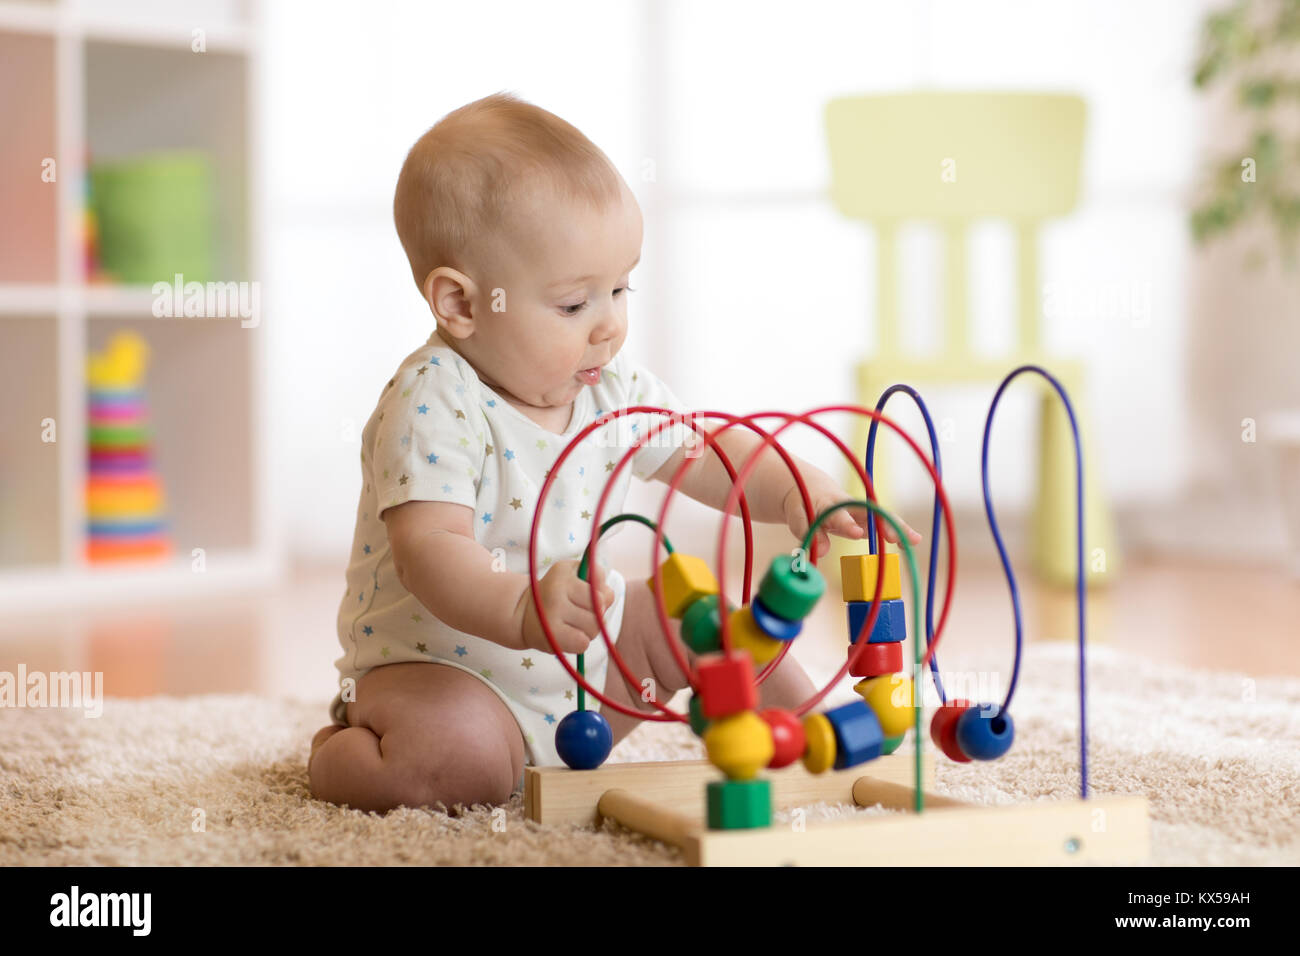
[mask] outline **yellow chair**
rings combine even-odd
[[[873,225],[877,240],[877,354],[858,364],[858,403],[873,408],[887,386],[904,381],[925,394],[926,387],[997,381],[1023,363],[1038,363],[1061,380],[1075,407],[1085,451],[1085,551],[1089,585],[1113,579],[1118,567],[1113,522],[1097,484],[1097,445],[1087,437],[1084,365],[1080,362],[1042,353],[1037,242],[1042,222],[1073,210],[1078,194],[1086,104],[1078,96],[1049,94],[917,92],[837,98],[827,103],[825,118],[831,164],[831,200],[841,214]],[[1034,565],[1048,581],[1073,582],[1075,573],[1073,449],[1067,418],[1053,389],[1037,375],[1018,376],[1013,388],[1042,383],[1038,490],[1032,516]],[[1018,315],[1014,352],[994,358],[975,355],[970,349],[967,301],[967,229],[975,219],[1008,219],[1015,228],[1018,253]],[[944,315],[941,353],[922,358],[901,352],[898,323],[896,238],[900,224],[911,219],[937,221],[944,237]],[[878,441],[873,471],[878,498],[886,504],[884,454],[911,454],[896,436]],[[869,421],[861,418],[856,427],[853,449],[864,456]],[[835,538],[835,551],[862,550]],[[850,473],[850,487],[860,494],[862,484]],[[891,400],[884,413],[890,414],[904,397]]]

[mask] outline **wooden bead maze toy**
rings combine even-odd
[[[556,725],[556,748],[567,766],[526,768],[525,815],[536,823],[595,823],[604,817],[681,849],[690,865],[1016,865],[1141,862],[1148,854],[1147,804],[1143,796],[1089,795],[1087,769],[1086,638],[1081,445],[1072,406],[1059,380],[1040,367],[1026,364],[1009,373],[994,394],[983,433],[982,474],[985,510],[1010,590],[1015,630],[1015,655],[1010,683],[1002,703],[947,699],[935,654],[947,620],[957,569],[956,543],[933,424],[920,394],[905,384],[886,389],[873,411],[858,405],[823,406],[800,416],[777,412],[738,417],[715,411],[684,415],[648,405],[611,411],[579,432],[562,451],[543,485],[533,521],[529,563],[533,602],[553,652],[578,684],[577,708]],[[922,691],[927,667],[940,705],[930,717],[929,738],[945,758],[960,762],[997,760],[1015,741],[1011,710],[1024,644],[1018,589],[992,507],[988,477],[989,438],[998,403],[1011,381],[1026,371],[1038,374],[1057,392],[1074,426],[1080,712],[1080,798],[1005,806],[979,806],[928,793],[934,766],[925,746]],[[585,680],[583,654],[573,664],[559,651],[539,599],[536,544],[545,495],[566,457],[590,432],[624,415],[645,413],[663,416],[623,455],[600,497],[578,575],[590,583],[593,606],[600,608],[595,581],[586,575],[604,531],[625,520],[653,529],[650,588],[667,645],[689,680],[692,694],[686,714],[676,712],[652,697],[648,714],[611,701]],[[733,484],[723,512],[728,519],[739,508],[746,545],[742,601],[733,605],[724,592],[727,520],[720,529],[715,573],[702,558],[674,551],[663,530],[673,498],[694,456],[688,454],[670,482],[657,522],[629,512],[601,521],[610,491],[637,449],[665,428],[684,422],[718,456]],[[842,591],[851,641],[846,662],[821,689],[795,709],[758,709],[758,687],[782,660],[827,587],[817,566],[816,530],[841,507],[870,512],[866,553],[841,558]],[[913,552],[899,521],[876,503],[870,474],[878,425],[898,433],[931,475],[935,490],[924,631],[921,623],[920,580]],[[751,590],[753,544],[749,510],[742,489],[765,447],[773,447],[794,476],[810,525],[798,550],[773,559],[754,594]],[[586,693],[613,710],[641,720],[686,722],[703,741],[708,760],[606,764],[613,736],[604,715],[586,708]],[[794,424],[805,424],[829,439],[854,466],[867,494],[813,514],[809,492],[778,436]],[[827,800],[902,811],[804,826],[773,826],[773,808]],[[914,399],[928,428],[932,457],[881,411],[893,393],[902,391]],[[871,419],[864,463],[815,417],[840,411]],[[747,427],[763,440],[737,471],[716,440],[726,428]],[[911,676],[902,671],[907,612],[899,573],[904,558],[909,572],[914,652]],[[946,536],[948,574],[937,625],[933,614],[940,531]],[[856,701],[826,710],[820,703],[845,675],[855,678]],[[640,687],[597,614],[610,659],[631,688]],[[895,531],[902,555],[876,547],[887,522]],[[723,420],[712,432],[698,427],[701,419]],[[769,433],[757,421],[773,417],[782,421]],[[912,753],[897,753],[911,731]],[[680,619],[680,641],[668,622]]]

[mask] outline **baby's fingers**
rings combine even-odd
[[[910,544],[916,545],[922,540],[922,536],[908,525],[900,517],[894,516],[907,535]],[[899,544],[899,539],[891,524],[886,520],[882,519],[883,529],[883,535],[886,541],[896,545]]]
[[[840,536],[853,539],[864,537],[866,533],[862,527],[850,512],[851,509],[843,509],[830,515],[819,528]]]
[[[556,642],[562,653],[571,654],[581,654],[587,652],[592,639],[580,628],[567,623],[551,628]]]
[[[571,586],[567,595],[570,602],[579,609],[588,612],[593,611],[593,604],[591,598],[591,588],[589,582],[576,579]],[[597,592],[600,598],[602,612],[606,610],[612,605],[614,598],[614,590],[608,585],[603,583],[603,579],[597,578]]]

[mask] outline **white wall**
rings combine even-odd
[[[275,350],[274,420],[288,538],[295,550],[340,560],[350,534],[359,483],[357,436],[394,364],[431,331],[390,222],[392,188],[405,151],[418,135],[447,111],[495,90],[510,89],[572,121],[610,154],[644,204],[647,260],[633,279],[631,350],[654,364],[694,407],[797,410],[852,398],[851,367],[872,346],[872,240],[867,231],[838,218],[822,197],[828,170],[820,121],[822,105],[833,94],[918,88],[1063,90],[1083,93],[1089,105],[1083,200],[1077,214],[1046,231],[1041,277],[1068,306],[1048,319],[1047,342],[1092,362],[1097,446],[1109,491],[1121,503],[1161,499],[1181,487],[1189,467],[1184,409],[1187,236],[1184,198],[1199,163],[1196,100],[1188,78],[1203,2],[1002,0],[898,3],[610,0],[476,3],[371,2],[348,21],[302,0],[269,4],[266,131],[269,219],[267,314]],[[996,223],[980,228],[973,248],[975,341],[992,350],[1005,340],[1014,287],[1010,239]],[[975,500],[978,444],[990,389],[934,398],[935,412],[958,420],[957,442],[943,450],[957,500]],[[936,307],[933,246],[919,229],[908,242],[905,308],[922,346]],[[1029,487],[1026,420],[1013,414],[998,427],[999,486],[1012,501]],[[838,468],[820,446],[796,439],[794,450]]]

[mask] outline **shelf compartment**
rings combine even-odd
[[[0,209],[4,210],[4,227],[0,231],[0,283],[50,284],[58,278],[58,176],[62,173],[54,161],[58,155],[56,126],[55,43],[51,36],[0,31],[0,122],[4,130],[0,142]]]
[[[59,560],[59,442],[80,441],[80,436],[68,433],[59,419],[57,385],[50,372],[56,365],[58,326],[53,316],[7,316],[0,321],[0,537],[0,568],[57,564]]]
[[[117,331],[130,330],[144,338],[150,348],[143,385],[149,406],[152,461],[162,484],[164,515],[175,558],[188,563],[193,549],[237,551],[255,548],[256,491],[254,487],[253,368],[254,331],[242,328],[238,319],[187,319],[155,318],[146,313],[141,317],[104,316],[87,319],[87,350],[99,352]]]
[[[193,53],[188,49],[173,49],[90,38],[85,45],[85,86],[86,138],[92,167],[166,153],[199,152],[205,155],[212,169],[212,275],[188,277],[200,281],[244,281],[249,279],[248,220],[249,191],[247,57],[219,52]],[[159,275],[150,281],[171,280],[173,275]]]

